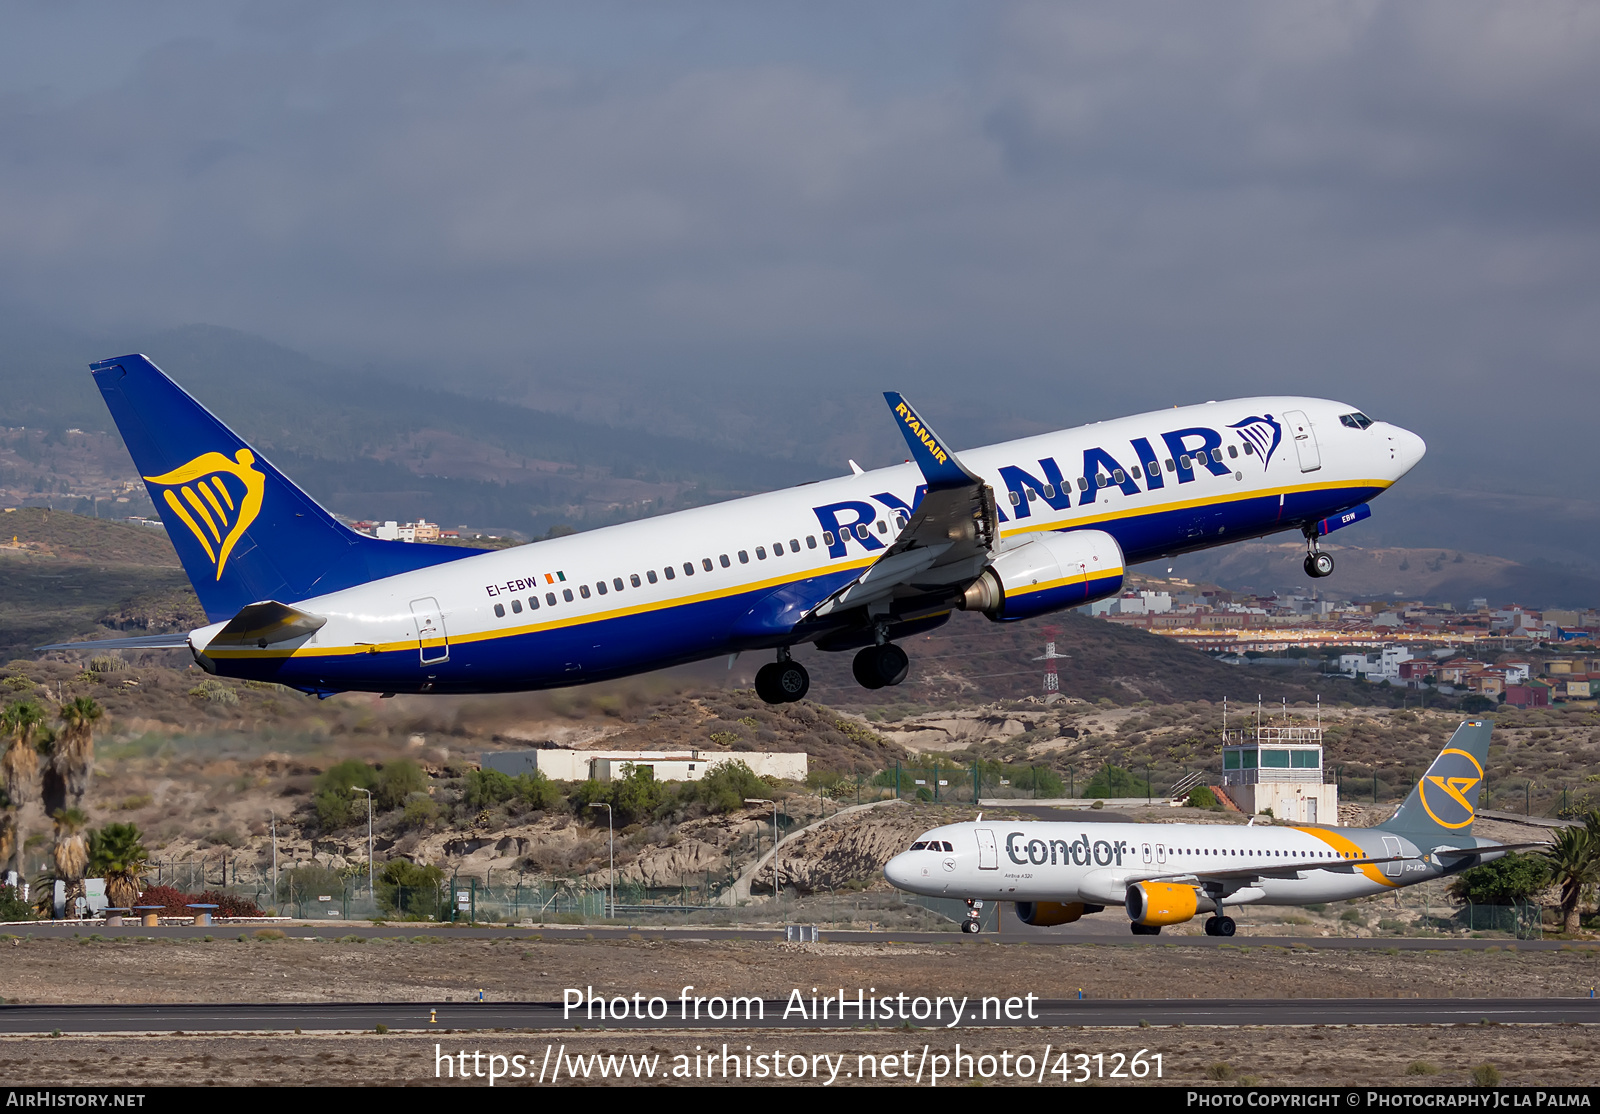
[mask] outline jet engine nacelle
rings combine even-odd
[[[1074,922],[1084,915],[1101,911],[1103,906],[1081,903],[1045,902],[1015,902],[1017,919],[1028,926],[1047,927]]]
[[[1155,882],[1141,882],[1128,887],[1126,894],[1126,908],[1129,918],[1136,924],[1147,926],[1163,926],[1181,923],[1190,920],[1200,911],[1210,911],[1215,907],[1210,899],[1202,895],[1193,885]]]
[[[1012,621],[1078,606],[1120,593],[1124,574],[1124,557],[1116,539],[1102,530],[1037,533],[1031,540],[1000,553],[965,592],[960,605],[961,609],[981,612],[993,621]]]

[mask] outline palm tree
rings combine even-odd
[[[5,860],[20,870],[23,839],[21,813],[36,793],[39,765],[33,737],[37,729],[44,721],[44,713],[34,701],[17,701],[0,710],[0,743],[5,749],[0,755],[0,782],[10,803],[7,826],[11,833],[10,848]]]
[[[1564,919],[1563,933],[1570,936],[1579,932],[1579,903],[1583,888],[1600,874],[1600,843],[1592,838],[1587,828],[1566,827],[1559,830],[1551,844],[1550,850],[1541,853],[1549,862],[1552,881],[1560,885],[1561,893],[1561,907]]]
[[[55,741],[52,754],[52,764],[55,771],[64,780],[71,803],[75,807],[81,804],[89,786],[93,768],[93,726],[105,715],[102,707],[91,697],[79,696],[63,705],[59,714],[65,729]]]
[[[143,873],[148,861],[148,851],[141,844],[141,834],[136,826],[130,823],[112,823],[90,834],[89,851],[89,872],[105,878],[107,897],[111,907],[130,908],[143,890]]]
[[[84,892],[83,882],[89,861],[89,842],[82,830],[87,826],[88,816],[79,809],[58,809],[53,816],[55,823],[55,841],[53,849],[54,874],[38,879],[39,900],[36,906],[43,912],[54,907],[54,881],[61,881],[64,885],[65,908],[70,911]]]

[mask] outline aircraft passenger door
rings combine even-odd
[[[1295,445],[1301,472],[1309,472],[1319,470],[1321,466],[1319,447],[1309,420],[1303,411],[1292,410],[1283,412]]]
[[[983,870],[993,870],[998,869],[998,860],[996,840],[993,831],[989,829],[976,829],[976,833],[979,855],[979,868]]]
[[[1150,864],[1152,861],[1151,844],[1145,842],[1142,846],[1142,856],[1144,864]]]
[[[435,599],[430,597],[411,601],[411,608],[418,625],[420,665],[429,665],[447,661],[449,656],[449,645],[441,611]]]
[[[1397,856],[1403,853],[1399,839],[1385,835],[1383,842],[1386,856]],[[1405,863],[1398,860],[1385,864],[1384,869],[1386,876],[1397,877],[1403,873]]]
[[[1166,860],[1166,850],[1164,844],[1158,843],[1155,848],[1156,852],[1156,859],[1158,864],[1165,864]]]

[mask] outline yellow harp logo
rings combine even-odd
[[[162,496],[167,506],[186,526],[206,552],[216,569],[216,578],[220,580],[228,558],[240,538],[259,513],[263,500],[265,475],[253,468],[256,459],[248,448],[240,448],[232,460],[220,453],[210,451],[163,475],[143,477],[148,483],[166,486]]]

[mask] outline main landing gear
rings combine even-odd
[[[875,690],[883,687],[898,685],[906,678],[909,667],[909,659],[905,652],[893,643],[885,643],[867,647],[858,652],[853,660],[852,671],[856,680],[862,687]]]
[[[1235,936],[1236,924],[1232,917],[1224,916],[1213,916],[1204,921],[1204,931],[1208,936],[1229,937]]]
[[[1318,535],[1309,529],[1305,534],[1308,547],[1308,551],[1303,563],[1304,570],[1308,576],[1314,579],[1324,578],[1332,574],[1335,566],[1333,557],[1317,548]]]
[[[981,932],[981,913],[984,902],[980,899],[965,899],[969,910],[967,917],[962,923],[961,930],[964,934],[976,934]]]
[[[789,658],[787,647],[779,651],[780,659],[759,669],[755,678],[755,688],[759,697],[768,704],[778,704],[798,701],[805,696],[809,689],[809,674],[803,665]]]

